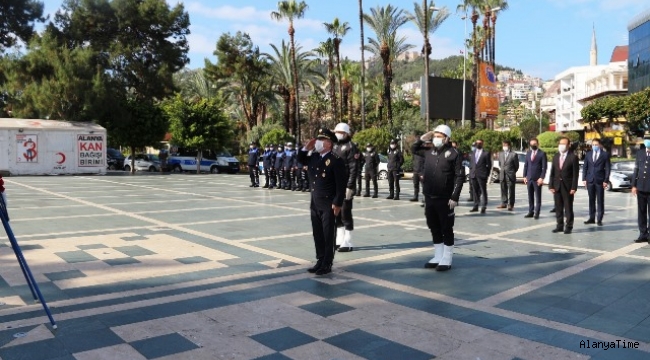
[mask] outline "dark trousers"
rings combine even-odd
[[[346,199],[343,203],[341,210],[339,214],[336,218],[336,227],[345,227],[345,229],[350,231],[354,230],[354,224],[352,216],[353,201],[352,199],[348,200]]]
[[[650,206],[650,192],[637,191],[638,217],[638,226],[640,234],[639,238],[649,238],[648,229],[648,216],[649,212],[648,209]]]
[[[271,170],[270,168],[265,166],[264,168],[265,182],[265,186],[267,187],[270,185],[271,181]]]
[[[434,245],[435,244],[445,243],[443,244],[449,246],[454,246],[454,235],[453,228],[455,220],[455,212],[449,208],[449,199],[444,199],[432,198],[425,196],[425,214],[427,225],[431,232]]]
[[[478,207],[480,206],[483,208],[487,207],[488,194],[487,193],[487,179],[475,178],[471,178],[470,180],[472,184],[473,195],[474,203],[474,207]]]
[[[293,176],[292,189],[297,189],[302,190],[303,186],[301,178],[301,174],[302,170],[301,168],[296,168],[292,170]]]
[[[420,188],[420,174],[414,171],[412,181],[413,182],[414,194],[414,198],[416,198],[416,200],[419,196]]]
[[[309,190],[310,188],[308,170],[304,168],[301,171],[301,180],[303,184],[303,189],[305,190]]]
[[[474,195],[472,181],[471,179],[468,181],[469,185],[469,193],[470,197],[469,201],[474,201]]]
[[[259,185],[259,168],[256,166],[249,166],[249,175],[251,180],[251,184],[254,185]]]
[[[378,191],[378,187],[377,174],[369,172],[366,172],[365,177],[365,183],[366,189],[365,194],[369,195],[370,193],[370,181],[372,180],[373,185],[374,189],[374,195],[377,195]]]
[[[554,197],[555,206],[556,212],[557,228],[573,229],[574,221],[574,214],[573,209],[574,195],[569,194],[570,190],[561,185],[555,192]],[[566,227],[565,224],[565,214],[566,216]]]
[[[285,172],[283,168],[277,168],[276,172],[277,178],[277,188],[282,188],[285,180],[284,181],[285,176]]]
[[[276,187],[278,184],[277,179],[277,175],[278,177],[277,171],[275,168],[271,168],[270,171],[270,187]]]
[[[285,189],[290,189],[293,182],[293,176],[292,169],[290,168],[284,168],[283,171],[284,175],[283,180],[283,186],[281,186]]]
[[[503,180],[500,181],[501,191],[501,200],[503,205],[514,206],[515,200],[515,182],[512,178],[508,176],[504,176]],[[515,178],[515,176],[512,177]]]
[[[335,238],[336,234],[335,227],[335,218],[332,208],[331,199],[319,198],[312,197],[310,208],[311,212],[311,221],[317,260],[321,262],[325,266],[333,264]]]
[[[359,173],[357,176],[357,184],[356,195],[359,196],[361,195],[362,187],[362,176],[359,168]]]
[[[589,220],[596,220],[601,223],[604,215],[604,192],[603,183],[592,183],[588,182],[587,187],[589,202]],[[596,203],[597,205],[597,219],[596,216]]]
[[[537,183],[536,181],[530,180],[527,184],[528,197],[529,205],[529,213],[533,213],[539,215],[541,207],[541,194],[542,186]]]
[[[399,172],[398,170],[389,170],[388,173],[389,191],[390,195],[398,194],[400,193],[400,189],[399,180],[400,179]]]

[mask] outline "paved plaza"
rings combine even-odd
[[[386,200],[387,183],[381,184],[380,199],[360,198],[355,200],[354,252],[336,254],[333,273],[317,278],[305,270],[315,262],[309,212],[309,194],[278,190],[250,189],[247,175],[194,175],[186,174],[134,176],[117,174],[107,176],[5,177],[12,227],[59,326],[53,331],[40,305],[34,303],[6,236],[0,242],[0,356],[1,360],[203,359],[650,359],[650,244],[636,244],[636,200],[627,192],[607,193],[604,227],[582,225],[587,213],[586,191],[581,187],[576,198],[576,224],[572,235],[550,233],[555,226],[551,194],[545,189],[541,219],[523,219],[527,211],[524,185],[518,185],[514,212],[494,209],[499,203],[498,184],[489,186],[490,204],[486,215],[470,213],[470,204],[462,201],[456,212],[456,250],[451,271],[443,272],[422,268],[434,252],[421,206],[410,202]],[[402,199],[411,198],[411,181],[403,181]],[[461,200],[467,199],[467,186]]]

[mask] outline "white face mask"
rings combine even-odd
[[[335,135],[338,140],[342,140],[346,138],[346,135],[341,133],[336,133]]]
[[[315,143],[315,151],[319,153],[321,153],[324,149],[324,142],[321,140],[317,140]]]
[[[507,146],[504,146],[502,147],[503,151],[507,152],[509,149]]]
[[[392,144],[390,146],[391,149],[395,149],[397,146],[398,145]]]
[[[437,148],[438,148],[442,146],[444,142],[444,140],[443,138],[439,138],[435,137],[432,139],[433,145]]]
[[[366,148],[367,153],[368,152],[371,152],[372,150],[372,148]]]
[[[565,144],[562,144],[558,145],[558,148],[559,152],[563,153],[566,152],[566,146]]]

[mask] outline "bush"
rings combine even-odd
[[[285,129],[277,128],[270,131],[263,135],[260,141],[260,147],[264,147],[268,144],[272,144],[276,146],[280,144],[284,145],[287,142],[294,141],[293,137],[284,130]],[[296,146],[297,148],[297,143]]]
[[[404,157],[404,161],[402,166],[402,170],[405,172],[412,172],[413,170],[413,156],[411,155],[405,155]]]
[[[247,137],[247,144],[241,144],[244,148],[248,148],[248,145],[252,142],[257,142],[258,144],[262,144],[262,140],[264,135],[272,131],[276,130],[285,131],[281,125],[273,123],[267,123],[257,126],[255,126],[248,132]],[[264,147],[266,143],[260,146]]]
[[[509,140],[507,133],[491,130],[481,130],[471,137],[472,143],[478,139],[482,139],[484,142],[484,149],[491,152],[496,152],[501,151],[502,147],[502,142],[505,140]],[[453,139],[453,133],[452,136]]]
[[[385,153],[389,146],[390,142],[392,138],[390,134],[386,129],[380,128],[370,128],[357,132],[353,137],[353,141],[357,144],[360,149],[365,149],[366,143],[372,143],[376,151],[380,153]]]
[[[560,133],[551,131],[546,131],[538,136],[538,139],[540,148],[556,148],[558,144],[560,138],[564,136],[568,137],[572,143],[579,142],[580,136],[577,132],[573,131],[568,132],[564,133]]]

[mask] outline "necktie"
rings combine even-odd
[[[595,163],[598,158],[598,152],[594,152],[593,159],[593,160]]]
[[[561,157],[560,162],[560,169],[564,168],[563,167],[563,165],[565,160],[565,156],[564,153]]]
[[[480,150],[477,150],[475,156],[475,163],[478,163],[478,160],[480,156]]]
[[[536,151],[533,151],[532,154],[531,160],[534,161],[536,155]]]

